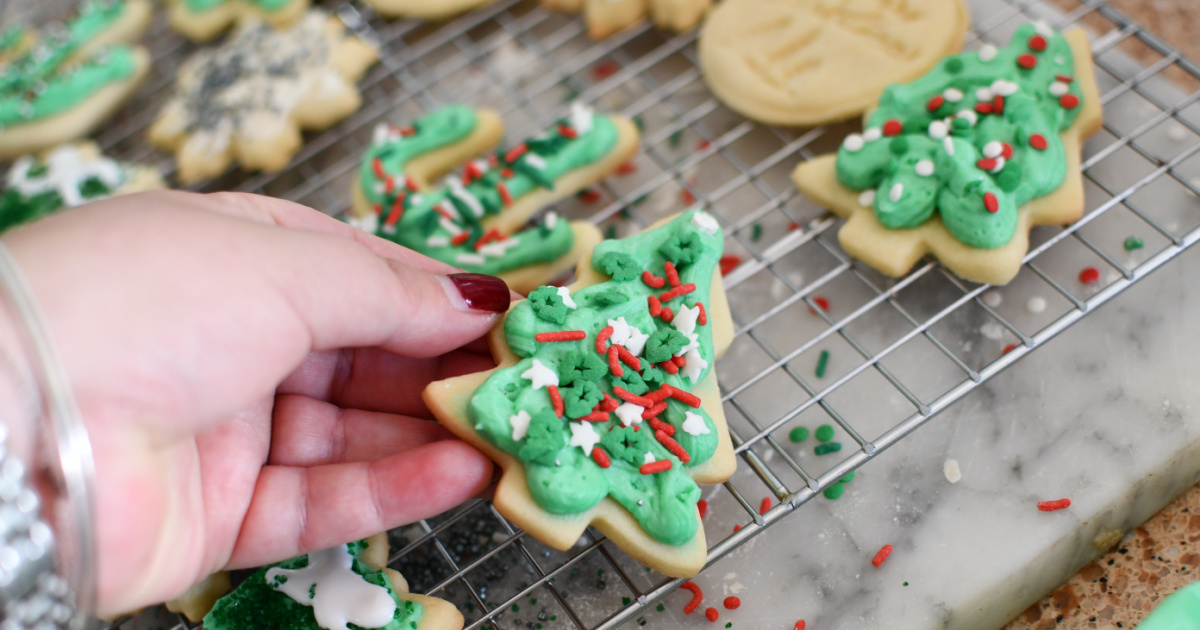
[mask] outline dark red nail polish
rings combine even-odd
[[[509,288],[503,280],[497,277],[483,274],[471,273],[458,273],[447,276],[454,284],[467,306],[474,310],[494,312],[505,312],[509,307],[511,298]]]

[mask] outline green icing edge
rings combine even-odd
[[[541,188],[553,189],[554,183],[568,173],[601,161],[618,142],[619,131],[611,117],[593,114],[591,131],[569,138],[560,132],[569,121],[559,120],[553,129],[524,143],[528,152],[508,163],[505,153],[497,153],[486,170],[461,190],[478,201],[483,210],[483,217],[477,217],[469,204],[448,185],[414,194],[405,192],[403,170],[407,163],[423,155],[458,142],[470,135],[477,125],[477,116],[471,107],[455,105],[442,108],[414,122],[409,135],[400,135],[372,145],[363,158],[358,175],[360,188],[367,201],[378,208],[379,220],[376,235],[467,271],[495,275],[526,266],[554,261],[570,251],[574,245],[574,233],[567,221],[547,220],[541,225],[509,235],[518,242],[499,255],[477,259],[476,243],[486,236],[480,222],[484,217],[501,213],[506,206],[497,184],[503,183],[514,202]],[[458,245],[429,243],[431,235],[449,240],[451,233],[445,228],[437,209],[440,204],[451,204],[458,218],[452,221],[469,234],[468,240]],[[401,191],[406,195],[400,202],[403,212],[393,227],[386,224]],[[393,193],[386,193],[384,184],[388,176],[393,178]],[[531,164],[530,155],[545,161],[544,169]],[[375,163],[379,159],[385,178],[378,177]]]
[[[184,3],[190,11],[198,13],[209,11],[235,0],[184,0]],[[240,0],[254,5],[266,11],[272,12],[280,10],[294,0]]]
[[[543,304],[555,308],[554,296],[536,295],[512,308],[504,324],[508,345],[523,358],[517,365],[496,371],[473,395],[467,409],[476,430],[489,442],[524,462],[529,489],[536,502],[548,512],[562,515],[583,513],[609,495],[629,511],[651,537],[666,544],[681,545],[693,539],[698,529],[695,506],[701,491],[686,470],[710,459],[718,445],[717,430],[709,414],[671,399],[660,419],[676,428],[674,439],[690,453],[690,463],[683,464],[655,439],[647,421],[625,428],[614,413],[607,423],[591,423],[602,437],[600,445],[611,458],[610,468],[603,469],[580,448],[569,446],[569,422],[555,418],[547,390],[533,390],[521,374],[530,368],[534,357],[562,377],[566,366],[598,355],[595,350],[595,336],[613,320],[623,317],[644,332],[674,330],[672,326],[648,315],[647,298],[670,288],[653,289],[641,282],[641,269],[663,276],[666,251],[677,257],[680,250],[670,246],[686,238],[695,257],[690,263],[677,263],[681,284],[695,283],[697,291],[664,304],[678,313],[682,305],[708,304],[712,278],[724,248],[722,232],[709,235],[692,224],[693,210],[658,228],[623,239],[603,241],[594,251],[591,264],[598,270],[616,271],[619,277],[578,290],[571,295],[577,306],[558,323],[538,317]],[[647,367],[646,350],[642,354],[643,373],[687,392],[695,385],[681,373],[670,375],[658,367]],[[700,354],[709,364],[696,378],[701,382],[714,367],[711,325],[696,325]],[[588,338],[574,342],[536,343],[535,334],[561,330],[583,330]],[[520,442],[513,442],[509,418],[521,409],[533,416],[529,434]],[[672,460],[671,470],[644,476],[638,470],[647,451],[658,460]],[[681,429],[687,410],[700,415],[710,432],[694,437]],[[612,396],[614,379],[603,362],[602,374],[587,382]],[[606,264],[615,257],[626,256],[628,264],[622,271]],[[572,397],[563,384],[559,384],[566,400]]]
[[[121,45],[108,47],[77,63],[68,63],[68,59],[85,44],[96,37],[120,19],[125,9],[124,1],[87,0],[81,7],[79,15],[65,24],[65,35],[40,42],[0,69],[0,128],[42,119],[72,108],[108,84],[128,78],[137,67],[132,47]]]
[[[975,51],[947,57],[925,76],[911,83],[888,86],[876,109],[868,118],[863,136],[853,135],[837,152],[836,169],[839,183],[855,191],[877,190],[872,204],[877,218],[888,230],[917,228],[938,213],[949,232],[965,245],[988,250],[1005,246],[1016,233],[1019,206],[1057,190],[1066,177],[1067,157],[1059,134],[1070,126],[1081,109],[1083,96],[1078,80],[1067,83],[1068,92],[1081,103],[1073,109],[1064,108],[1049,90],[1058,75],[1074,77],[1074,57],[1068,41],[1060,34],[1047,30],[1042,34],[1048,45],[1042,52],[1031,50],[1028,41],[1039,32],[1035,25],[1028,24],[1018,28],[1008,46],[997,51],[993,60],[983,61]],[[930,136],[930,125],[966,109],[975,114],[977,91],[1000,79],[1017,84],[1018,91],[1004,98],[1003,114],[977,114],[977,125],[964,118],[950,124],[948,137],[953,146],[953,156],[946,151],[945,140]],[[983,170],[977,165],[985,145],[993,141],[1009,144],[1014,152],[997,173]],[[876,136],[887,121],[901,122],[904,131],[894,137],[885,136],[863,142],[861,150],[846,145],[863,140],[872,129]],[[927,105],[950,87],[963,92],[960,102],[945,102],[931,112]],[[934,171],[930,177],[917,174],[916,165],[923,160],[933,161]],[[1033,69],[1020,68],[1016,60],[1027,53],[1038,61]],[[1033,149],[1029,139],[1037,133],[1048,142],[1044,150]],[[998,211],[988,212],[984,198],[993,194]],[[898,186],[902,193],[894,200],[891,193]]]
[[[203,621],[204,627],[210,630],[243,630],[250,627],[259,630],[322,630],[316,621],[311,608],[276,590],[266,580],[266,572],[273,567],[295,569],[307,566],[309,556],[305,555],[257,569],[232,592],[219,599]],[[367,540],[348,544],[350,552],[354,557],[352,570],[369,582],[385,588],[397,605],[393,620],[381,630],[416,630],[424,613],[424,607],[415,601],[399,599],[385,572],[368,566],[357,559],[368,546]]]
[[[14,188],[5,188],[0,195],[0,234],[13,228],[46,217],[65,208],[59,192],[51,191],[27,197]],[[113,191],[98,178],[92,178],[85,181],[79,190],[85,199],[92,199],[109,196]]]

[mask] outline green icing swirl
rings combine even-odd
[[[133,50],[128,46],[118,45],[99,51],[82,61],[71,61],[72,56],[83,46],[120,19],[126,7],[123,1],[103,2],[99,0],[91,0],[84,3],[78,16],[67,23],[62,34],[49,36],[5,66],[0,74],[0,127],[42,119],[71,108],[108,84],[132,76],[136,66]]]
[[[592,266],[614,277],[570,294],[577,308],[566,307],[554,288],[541,288],[510,311],[504,325],[508,345],[523,358],[517,365],[496,371],[472,396],[468,409],[472,423],[486,440],[524,462],[529,490],[538,504],[553,515],[583,513],[609,495],[631,512],[649,535],[665,544],[680,545],[694,539],[698,526],[694,508],[701,492],[686,470],[710,459],[719,444],[715,424],[702,408],[695,409],[669,398],[666,411],[658,418],[675,428],[674,439],[689,453],[690,461],[685,465],[656,440],[647,421],[625,427],[614,412],[607,422],[590,423],[602,437],[599,444],[612,460],[609,468],[601,468],[582,448],[569,445],[571,419],[588,413],[604,393],[614,396],[614,384],[640,395],[658,389],[664,382],[687,392],[713,368],[712,326],[696,324],[697,352],[708,364],[690,379],[682,371],[673,375],[649,363],[656,337],[663,341],[668,358],[682,344],[673,340],[674,326],[648,314],[647,299],[671,288],[651,289],[639,278],[642,269],[660,276],[668,259],[676,263],[682,285],[695,284],[696,291],[663,304],[679,313],[682,307],[709,302],[711,278],[722,254],[723,236],[713,222],[711,235],[692,221],[700,211],[692,211],[659,228],[623,239],[603,241],[593,252]],[[651,337],[641,354],[642,372],[625,367],[623,378],[616,378],[595,349],[596,336],[610,321],[621,318]],[[555,416],[547,389],[531,389],[532,381],[521,376],[532,367],[534,358],[557,373],[566,412],[563,420]],[[537,333],[579,329],[588,335],[583,341],[537,343]],[[527,436],[515,442],[509,418],[523,410],[532,417]],[[672,469],[646,476],[638,472],[648,451],[657,460],[671,460]],[[682,428],[689,411],[699,416],[708,432],[693,435]]]
[[[278,591],[266,581],[266,572],[273,567],[295,569],[307,566],[309,557],[305,555],[258,569],[229,594],[219,599],[203,621],[204,627],[213,630],[243,630],[247,628],[262,630],[321,630],[314,617],[313,609]],[[366,540],[348,544],[348,548],[354,559],[351,569],[368,582],[385,588],[397,605],[392,621],[381,630],[416,630],[424,613],[424,606],[414,601],[404,601],[397,596],[386,574],[359,561],[359,557],[368,545]]]
[[[426,255],[470,271],[494,275],[525,266],[554,261],[574,246],[574,236],[569,223],[548,217],[542,225],[508,236],[508,240],[492,241],[476,251],[479,240],[487,236],[480,223],[484,217],[500,213],[507,206],[498,186],[503,185],[514,203],[540,188],[553,189],[555,182],[568,173],[600,161],[615,147],[619,132],[611,118],[586,112],[591,128],[568,137],[561,132],[572,123],[560,120],[552,131],[523,143],[528,151],[509,162],[503,152],[490,161],[482,161],[481,174],[465,186],[451,185],[414,194],[404,187],[404,166],[415,158],[464,139],[475,129],[477,118],[471,107],[447,106],[417,121],[407,133],[378,138],[363,158],[358,182],[366,199],[376,207],[380,219],[373,233]],[[393,227],[386,224],[399,194],[405,195],[401,202],[403,213]],[[447,223],[469,235],[465,242],[455,245]],[[388,176],[394,180],[391,194],[385,189]],[[439,211],[439,206],[451,216],[448,220]],[[381,167],[383,178],[376,172]]]
[[[1060,134],[1072,124],[1082,105],[1082,92],[1074,77],[1074,57],[1067,39],[1047,28],[1030,24],[1018,28],[1008,47],[949,56],[928,74],[912,83],[888,86],[861,134],[851,135],[837,152],[836,171],[840,184],[857,191],[877,191],[860,199],[860,203],[873,206],[877,219],[888,229],[915,229],[939,213],[946,228],[960,241],[974,248],[993,249],[1006,245],[1016,232],[1019,206],[1056,190],[1065,180],[1067,161]],[[998,148],[1012,153],[1007,159],[991,161]],[[997,103],[1002,103],[1000,114],[994,112]]]
[[[232,0],[184,0],[185,5],[190,11],[198,13],[209,11],[230,2]],[[244,0],[266,11],[273,12],[281,9],[294,0]]]

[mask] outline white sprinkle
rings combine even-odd
[[[990,141],[983,146],[983,155],[988,158],[995,158],[1000,157],[1003,152],[1003,144],[998,141]]]
[[[1038,314],[1044,312],[1047,307],[1047,301],[1043,298],[1039,296],[1034,296],[1029,299],[1027,303],[1027,308],[1031,313]]]
[[[995,166],[988,172],[994,173],[998,173],[1003,170],[1006,163],[1005,158],[1001,157],[995,157]]]
[[[943,139],[943,144],[945,152],[950,156],[954,156],[955,152],[954,145],[951,137],[947,137]]]
[[[844,139],[843,146],[847,151],[854,152],[860,151],[864,145],[864,140],[862,136],[858,134],[851,134]]]
[[[521,441],[527,435],[529,426],[531,421],[531,416],[526,410],[520,410],[517,414],[513,415],[509,418],[509,422],[512,429],[512,437],[513,441]]]
[[[490,242],[478,248],[478,252],[486,257],[503,257],[507,252],[507,250],[519,244],[519,238],[514,236],[504,239]]]
[[[576,309],[577,305],[571,297],[571,291],[566,287],[557,287],[557,293],[567,307],[571,309]]]
[[[644,464],[648,464],[652,463],[656,461],[656,459],[651,452],[646,452],[644,458]]]
[[[638,424],[642,422],[642,418],[645,408],[632,403],[624,402],[615,410],[616,415],[623,425],[627,427],[633,424]]]
[[[639,507],[643,505],[643,500],[639,499],[636,504]]]
[[[1178,142],[1186,140],[1188,137],[1188,133],[1186,129],[1178,125],[1173,125],[1167,129],[1167,136],[1170,140]]]
[[[594,113],[592,109],[580,102],[576,101],[572,103],[569,119],[571,127],[581,136],[589,133],[593,126]]]
[[[373,234],[378,230],[379,222],[379,216],[370,211],[369,213],[361,217],[357,217],[352,215],[348,216],[346,220],[351,226],[364,232]]]
[[[976,113],[972,110],[968,109],[960,110],[956,115],[958,117],[967,120],[972,127],[978,122],[978,117]]]
[[[558,215],[554,212],[549,212],[545,217],[543,223],[547,229],[553,230],[556,226],[558,221]]]
[[[372,145],[380,145],[391,139],[390,125],[384,123],[380,123],[373,129],[372,140]]]
[[[1019,92],[1019,87],[1017,83],[1002,79],[996,79],[991,86],[992,92],[998,95],[1007,97]]]
[[[453,235],[458,235],[463,231],[457,224],[444,217],[440,217],[439,224],[442,228]]]
[[[992,100],[994,96],[990,88],[982,87],[977,89],[975,94],[978,101],[984,102],[988,102]]]
[[[859,205],[863,207],[873,207],[876,194],[875,189],[868,189],[859,194],[858,201]]]
[[[593,448],[601,439],[601,437],[590,422],[570,422],[568,424],[571,435],[569,442],[569,446],[579,446],[587,456],[591,456]]]
[[[685,420],[681,427],[685,432],[691,435],[696,436],[710,433],[710,431],[704,422],[701,416],[691,411],[685,412]]]
[[[998,51],[996,47],[990,44],[984,44],[980,49],[978,53],[979,59],[983,62],[987,63],[992,61],[996,58]]]
[[[938,120],[930,123],[928,130],[928,135],[935,140],[939,140],[946,137],[949,131],[947,125],[942,121]]]
[[[935,165],[930,159],[921,159],[915,166],[915,170],[916,174],[922,177],[928,177],[933,175],[935,171]]]
[[[445,247],[450,245],[449,237],[441,236],[430,236],[427,240],[427,247]]]
[[[1047,38],[1055,36],[1056,34],[1053,28],[1048,23],[1043,20],[1038,20],[1033,22],[1033,26],[1037,32]]]
[[[880,128],[876,127],[872,128],[866,129],[862,135],[863,140],[867,142],[872,142],[877,140],[882,137],[882,132]]]
[[[963,99],[964,95],[962,91],[956,88],[948,88],[942,93],[945,100],[952,103],[961,101]]]
[[[531,152],[524,153],[523,159],[524,163],[536,169],[541,170],[545,169],[547,165],[544,159],[540,156]]]
[[[892,202],[898,202],[902,198],[904,189],[903,184],[898,182],[892,186],[889,193],[889,197]]]
[[[981,300],[988,306],[992,308],[997,308],[1002,304],[1003,300],[1002,294],[999,291],[991,290],[984,293]]]
[[[993,321],[991,321],[982,325],[979,329],[981,335],[988,339],[997,341],[1003,339],[1006,329],[998,323]]]
[[[954,459],[949,459],[944,462],[943,469],[944,476],[950,483],[955,484],[959,482],[962,478],[961,470],[958,462]]]
[[[537,390],[552,385],[557,386],[559,382],[557,373],[545,365],[539,360],[534,358],[530,368],[521,374],[522,378],[530,380],[532,389]]]
[[[696,227],[706,234],[711,236],[716,235],[720,228],[719,222],[710,214],[702,210],[697,210],[693,215],[691,221]]]
[[[1063,56],[1059,55],[1060,56],[1055,56],[1054,61],[1057,65],[1061,66],[1066,65],[1066,60]]]
[[[481,265],[486,262],[486,258],[482,254],[474,253],[461,253],[456,256],[456,263],[460,265]]]
[[[1059,81],[1055,81],[1048,86],[1048,91],[1052,96],[1059,97],[1066,95],[1069,91],[1069,87],[1066,83]]]

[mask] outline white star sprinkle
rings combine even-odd
[[[698,378],[701,372],[708,367],[708,363],[702,356],[698,348],[692,348],[687,353],[685,357],[686,363],[681,372],[684,376],[690,379],[693,384],[698,383]]]
[[[560,297],[568,308],[576,309],[577,305],[572,298],[570,290],[566,287],[558,287],[557,292]]]
[[[697,320],[699,316],[700,310],[699,306],[694,306],[689,308],[685,305],[680,307],[672,322],[673,327],[680,332],[686,335],[692,334],[695,330]]]
[[[531,421],[531,417],[526,410],[521,410],[517,413],[509,418],[509,422],[512,428],[512,439],[515,441],[521,441],[527,435],[529,426]]]
[[[557,386],[559,383],[558,375],[552,370],[546,366],[537,359],[533,359],[531,367],[520,376],[531,381],[531,387],[536,390],[552,385]]]
[[[709,235],[715,235],[720,228],[719,224],[713,216],[703,211],[696,211],[692,218],[692,223],[703,232]]]
[[[596,432],[591,423],[587,422],[570,422],[569,425],[571,433],[570,446],[580,446],[586,455],[590,456],[595,445],[600,442],[601,436]]]
[[[609,338],[611,343],[624,346],[632,355],[637,356],[641,355],[649,335],[642,332],[641,330],[627,322],[624,317],[614,320],[608,320],[608,325],[613,327],[613,333]]]
[[[705,423],[701,416],[691,411],[685,412],[685,420],[681,427],[686,433],[695,436],[709,434],[710,430]]]
[[[642,418],[645,408],[632,403],[624,402],[614,411],[624,426],[628,426],[642,422]]]

